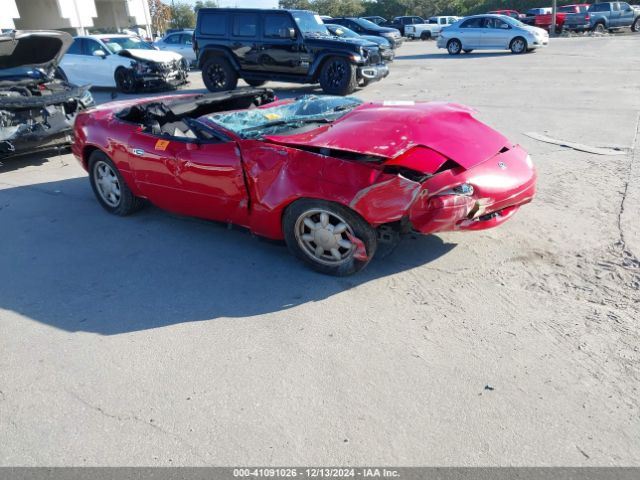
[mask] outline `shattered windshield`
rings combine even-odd
[[[320,96],[306,95],[293,102],[268,108],[247,110],[211,115],[207,119],[245,138],[256,138],[271,134],[285,134],[287,130],[299,128],[307,124],[316,124],[331,123],[344,115],[363,102],[355,97]]]
[[[329,36],[327,29],[319,15],[306,11],[294,11],[292,14],[300,30],[304,36]]]

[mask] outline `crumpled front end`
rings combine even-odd
[[[385,179],[359,192],[349,205],[375,226],[394,222],[409,223],[414,230],[423,234],[460,230],[478,230],[496,227],[508,220],[521,206],[531,201],[535,195],[536,172],[529,156],[520,146],[506,147],[487,160],[467,170],[441,154],[424,147],[418,147],[384,164]]]
[[[88,87],[68,87],[62,84],[48,85],[41,84],[43,91],[50,88],[59,89],[59,91],[51,91],[47,90],[46,95],[39,96],[31,94],[26,94],[27,89],[23,87],[0,91],[0,158],[29,151],[40,150],[62,145],[67,145],[72,142],[73,124],[77,113],[90,106],[94,103]]]

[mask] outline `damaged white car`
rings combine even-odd
[[[188,72],[188,64],[179,53],[168,51],[161,51],[135,36],[119,34],[109,35],[105,34],[74,37],[74,41],[64,57],[60,65],[70,81],[81,84],[87,83],[99,87],[115,87],[123,93],[131,93],[141,89],[174,88],[187,82]]]
[[[77,86],[68,82],[58,67],[58,63],[71,43],[73,38],[67,33],[58,31],[14,31],[9,33],[0,34],[0,158],[15,154],[72,143],[72,129],[76,114],[95,103],[87,86]]]

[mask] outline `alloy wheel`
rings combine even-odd
[[[103,161],[97,161],[94,166],[94,178],[97,190],[101,198],[109,207],[116,208],[119,206],[121,199],[121,191],[118,178],[111,166],[107,163]]]
[[[217,64],[214,64],[209,66],[207,70],[207,75],[213,85],[218,88],[225,88],[227,83],[227,77],[225,72],[221,65]]]
[[[343,83],[346,76],[346,70],[344,64],[341,62],[333,62],[329,67],[327,73],[328,79],[330,86],[336,88],[340,87]]]
[[[356,246],[352,240],[355,236],[351,227],[343,218],[332,212],[321,209],[313,209],[305,212],[298,217],[295,227],[295,237],[301,249],[315,261],[326,265],[335,266],[348,261],[355,251]]]

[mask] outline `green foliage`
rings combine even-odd
[[[195,28],[196,18],[193,7],[185,2],[180,1],[176,2],[172,1],[169,7],[170,8],[171,18],[170,22],[171,28]]]
[[[305,9],[315,11],[322,15],[339,16],[381,16],[389,20],[397,16],[416,15],[426,18],[435,15],[457,15],[462,16],[479,13],[485,13],[492,10],[512,9],[523,13],[530,8],[551,6],[552,0],[414,0],[279,0],[280,8],[299,9]]]
[[[195,13],[197,14],[198,10],[202,8],[216,8],[219,6],[217,1],[215,0],[197,0],[193,8]]]

